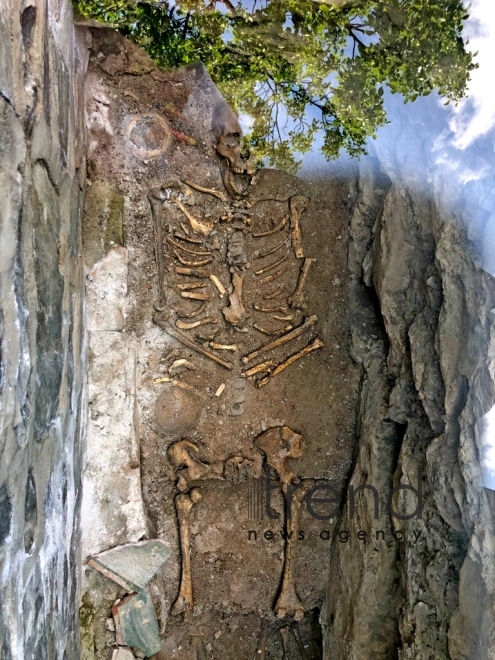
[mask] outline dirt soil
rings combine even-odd
[[[294,583],[305,612],[303,620],[275,619],[274,606],[281,587],[285,543],[282,537],[284,509],[282,496],[274,490],[271,505],[279,520],[253,519],[252,496],[267,460],[254,441],[267,429],[284,425],[303,436],[302,457],[289,461],[296,482],[329,484],[341,493],[351,468],[359,371],[348,355],[350,319],[348,299],[347,240],[351,209],[351,186],[345,181],[306,182],[269,168],[255,176],[246,196],[239,200],[228,198],[210,131],[213,100],[207,104],[210,83],[201,68],[161,73],[137,49],[109,31],[94,30],[87,103],[93,124],[89,147],[89,175],[92,191],[87,200],[93,218],[86,231],[91,233],[112,220],[98,194],[111,188],[113,199],[124,199],[123,240],[130,253],[129,295],[132,303],[124,333],[140,346],[139,416],[143,494],[152,534],[168,542],[173,553],[153,588],[164,639],[163,659],[250,660],[256,656],[267,620],[266,659],[315,660],[322,657],[319,613],[329,576],[329,549],[333,520],[316,520],[303,508],[299,526],[305,537],[295,543]],[[182,465],[171,464],[168,447],[185,438],[195,445],[192,456],[206,466],[205,477],[186,483],[186,491],[198,486],[203,497],[191,510],[191,556],[194,608],[191,616],[168,614],[179,593],[181,558],[175,500]],[[309,271],[304,309],[292,309],[288,303],[296,287],[303,260],[295,256],[290,233],[289,200],[297,194],[306,199],[300,221],[304,256],[315,259]],[[319,337],[324,346],[296,362],[258,388],[265,373],[245,378],[245,369],[268,359],[277,365]],[[245,364],[241,358],[301,324],[312,314],[319,320],[303,335]],[[164,328],[207,318],[213,322],[180,331],[196,345],[233,364],[229,370],[172,338]],[[234,272],[243,278],[242,302],[247,316],[237,328],[225,319]],[[216,276],[228,292],[222,296],[211,279],[178,274],[176,268],[204,268]],[[196,232],[176,200],[195,218],[214,225],[208,236]],[[156,252],[163,251],[165,305],[161,305]],[[206,294],[204,301],[181,297],[180,284],[203,284],[189,292]],[[227,201],[180,184],[186,181],[224,193]],[[235,351],[216,349],[210,343],[237,346]],[[281,308],[271,313],[256,310],[253,306]],[[281,643],[285,632],[289,638],[285,656]],[[277,273],[284,269],[273,281],[263,283],[263,278]],[[283,257],[281,265],[256,275]],[[157,227],[164,233],[157,249]],[[263,536],[268,529],[275,533],[270,541]],[[265,237],[254,236],[278,228]],[[323,515],[327,505],[316,505]]]

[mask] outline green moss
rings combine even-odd
[[[81,660],[94,660],[94,626],[93,626],[96,613],[96,608],[91,601],[88,594],[84,594],[82,600],[82,604],[79,610],[80,638],[81,638]]]

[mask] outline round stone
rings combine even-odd
[[[131,148],[137,155],[146,160],[154,158],[164,152],[170,141],[170,129],[165,119],[158,115],[150,113],[136,116],[131,120],[127,127],[127,135]]]
[[[158,426],[163,433],[169,435],[176,435],[183,434],[195,428],[199,420],[202,408],[201,400],[194,393],[173,385],[168,385],[160,395],[157,400],[155,410],[155,415]]]

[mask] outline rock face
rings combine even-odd
[[[85,149],[82,116],[82,88],[87,50],[75,35],[70,2],[22,3],[14,0],[1,4],[0,21],[0,262],[0,658],[7,660],[11,658],[78,658],[79,520],[80,512],[83,432],[85,421],[85,392],[84,388],[85,356],[83,291],[84,287],[80,232],[82,197],[85,181]]]
[[[361,168],[351,229],[349,259],[356,310],[352,336],[352,355],[362,370],[357,457],[349,485],[350,489],[372,484],[378,491],[379,517],[374,517],[373,492],[365,488],[347,501],[333,545],[333,567],[326,614],[326,658],[424,660],[438,658],[481,660],[495,658],[494,617],[493,492],[484,488],[481,467],[483,451],[483,418],[494,405],[493,356],[493,278],[481,269],[479,238],[484,233],[469,226],[465,189],[434,180],[425,188],[417,173],[431,164],[412,123],[403,122],[401,139],[408,144],[408,163],[400,161],[398,151],[382,149]],[[411,487],[421,491],[422,509]],[[401,484],[391,503],[388,494]]]

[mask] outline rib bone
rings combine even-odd
[[[268,335],[277,335],[283,332],[286,332],[292,329],[293,327],[292,325],[288,325],[282,328],[281,328],[274,330],[269,330],[264,328],[258,324],[254,322],[253,327],[263,334]]]
[[[263,253],[260,253],[257,258],[260,259],[270,255],[277,251],[281,248],[286,245],[287,241],[286,237],[282,242],[278,244],[274,247],[270,249]]]
[[[212,232],[213,228],[213,220],[199,220],[194,217],[185,207],[179,199],[175,199],[174,202],[177,207],[184,213],[188,219],[192,229],[198,233],[207,236]]]
[[[174,616],[183,613],[186,621],[190,620],[194,607],[192,577],[191,569],[190,524],[190,516],[192,507],[201,500],[202,496],[199,489],[195,488],[188,494],[181,493],[176,496],[175,501],[179,526],[179,530],[181,554],[181,577],[179,593],[177,598],[172,607],[171,611]]]
[[[208,294],[194,291],[182,291],[181,293],[181,297],[187,299],[197,300],[202,301],[210,301],[212,297]]]
[[[191,442],[185,439],[174,443],[168,448],[167,453],[169,459],[176,472],[178,478],[177,487],[181,492],[185,492],[189,486],[189,482],[202,479],[210,470],[210,466],[203,463],[198,459],[199,449]]]
[[[188,330],[193,329],[202,325],[212,324],[216,326],[219,322],[219,320],[212,317],[206,317],[203,319],[192,322],[185,322],[177,319],[175,323],[177,328],[184,330]]]
[[[289,202],[290,218],[290,228],[292,245],[296,258],[303,258],[304,256],[301,233],[299,222],[300,217],[306,208],[307,198],[301,195],[297,195],[290,198]]]
[[[316,338],[313,342],[298,352],[291,356],[286,360],[280,364],[267,376],[257,382],[256,387],[260,388],[267,384],[269,380],[280,373],[292,364],[303,357],[316,350],[324,346],[323,342],[320,338]]]
[[[226,320],[233,326],[241,326],[246,316],[246,312],[242,302],[242,294],[243,278],[238,273],[233,272],[232,283],[235,291],[229,295],[230,306],[223,308],[222,311]]]
[[[181,245],[169,237],[168,240],[171,244],[180,249],[190,254],[196,255],[199,256],[207,256],[211,255],[211,252],[205,251],[194,250],[190,248],[187,248]],[[186,239],[181,239],[184,240],[188,240]]]
[[[312,315],[306,319],[302,325],[283,336],[271,342],[242,358],[243,363],[246,364],[256,358],[264,354],[264,353],[298,337],[311,327],[316,324],[318,319],[316,315]]]
[[[212,262],[212,257],[208,257],[205,259],[195,261],[191,261],[184,259],[176,249],[173,250],[175,256],[179,261],[183,265],[191,267],[199,267],[204,266]]]
[[[306,305],[305,304],[305,287],[311,265],[315,260],[311,258],[306,258],[303,263],[300,273],[295,291],[289,299],[289,304],[291,308],[295,308],[304,309]]]
[[[187,283],[180,283],[176,285],[180,290],[184,291],[197,289],[201,288],[205,288],[207,285],[206,283],[198,282],[189,282]]]
[[[174,232],[174,237],[187,242],[190,243],[195,244],[202,245],[202,241],[203,240],[188,236],[185,234],[183,235],[178,232]],[[184,229],[188,229],[185,227],[184,225]]]
[[[226,195],[222,192],[216,190],[203,187],[188,180],[183,180],[187,185],[201,192],[211,194],[219,199],[224,202],[228,202]]]
[[[269,265],[257,271],[255,271],[255,275],[260,275],[270,271],[276,268],[281,264],[287,259],[287,255],[284,255],[276,261]]]
[[[263,307],[259,304],[255,303],[253,306],[254,309],[261,312],[265,313],[269,313],[278,312],[284,313],[288,311],[286,306]]]
[[[262,232],[257,233],[253,233],[252,236],[255,238],[259,238],[268,236],[274,234],[283,228],[286,224],[289,218],[290,217],[286,215],[278,225],[274,228],[270,230]]]
[[[200,278],[209,278],[211,274],[209,270],[200,268],[196,269],[180,267],[175,267],[175,271],[177,274],[186,275],[193,277]]]
[[[223,360],[214,354],[207,351],[201,347],[189,338],[177,330],[170,327],[160,316],[155,314],[154,318],[154,322],[171,336],[184,345],[192,349],[205,357],[230,370],[233,368],[233,364]]]
[[[263,278],[258,282],[261,284],[265,284],[275,280],[282,276],[287,270],[286,266],[285,267],[278,270],[274,273]]]
[[[204,301],[199,307],[199,308],[189,313],[181,313],[177,312],[177,315],[182,318],[193,318],[200,315],[200,314],[204,312],[207,306],[207,301]]]
[[[275,298],[279,297],[283,294],[285,289],[283,285],[282,285],[278,287],[278,288],[271,292],[269,292],[263,295],[263,300],[271,300]]]

